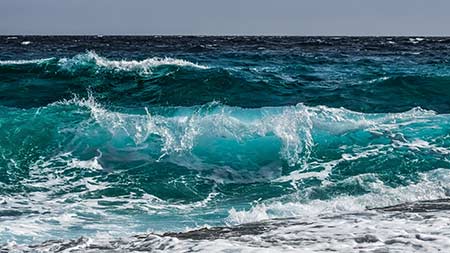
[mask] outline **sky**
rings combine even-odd
[[[6,35],[21,34],[44,35],[80,35],[99,34],[108,35],[112,34],[125,35],[364,35],[434,35],[441,36],[450,35],[450,1],[446,0],[248,0],[89,0],[0,0],[0,34]]]

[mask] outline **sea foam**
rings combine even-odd
[[[25,60],[0,60],[0,65],[15,65],[36,64],[49,63],[52,61],[57,59],[56,64],[60,71],[76,72],[82,70],[90,69],[95,72],[106,72],[110,71],[115,72],[132,72],[143,75],[148,75],[152,73],[152,69],[162,66],[172,66],[187,67],[201,69],[206,69],[209,67],[207,66],[191,62],[186,60],[167,57],[162,58],[158,57],[149,58],[141,60],[113,60],[100,56],[92,51],[87,51],[86,53],[82,53],[70,58],[60,58],[58,59],[54,57],[50,58]]]
[[[209,67],[202,65],[190,62],[185,60],[166,57],[167,58],[161,58],[155,57],[142,60],[110,60],[104,57],[99,56],[99,55],[92,51],[88,51],[87,53],[77,55],[72,58],[64,58],[60,59],[58,63],[61,68],[67,70],[73,70],[85,66],[89,64],[93,64],[97,67],[115,71],[137,72],[143,74],[151,74],[153,68],[160,66],[169,65],[184,67],[192,67],[194,68],[205,69]]]

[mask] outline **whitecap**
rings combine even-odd
[[[416,37],[418,38],[409,38],[409,41],[414,44],[417,44],[425,40],[423,39],[425,38]]]
[[[169,65],[173,65],[183,67],[190,67],[202,69],[206,69],[209,67],[191,62],[181,59],[177,59],[168,57],[164,58],[155,57],[142,60],[110,60],[106,58],[100,56],[93,51],[89,51],[84,54],[79,54],[72,58],[63,58],[59,60],[58,64],[61,68],[66,70],[73,71],[79,67],[83,67],[87,64],[93,64],[98,67],[114,71],[124,71],[137,72],[143,74],[152,74],[152,68],[160,66]]]
[[[40,59],[22,60],[0,60],[0,65],[17,65],[34,64],[40,64],[45,63],[54,59],[55,58],[42,58],[44,59]]]
[[[100,72],[104,71],[121,72],[133,72],[144,75],[152,74],[152,69],[161,66],[170,66],[170,65],[182,67],[188,67],[202,69],[208,69],[208,66],[197,64],[186,60],[167,57],[163,58],[155,57],[142,60],[110,60],[95,53],[96,52],[89,51],[89,52],[77,55],[71,58],[62,58],[58,60],[57,64],[60,69],[71,72],[75,72],[81,69],[88,68],[92,68],[93,71]],[[0,60],[0,65],[12,65],[35,64],[45,63],[56,58],[52,57],[50,58],[23,60]]]

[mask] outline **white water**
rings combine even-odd
[[[183,67],[192,67],[194,68],[205,69],[209,67],[202,65],[194,63],[181,59],[176,59],[167,57],[165,58],[157,58],[159,57],[150,58],[138,61],[139,60],[111,60],[100,56],[94,52],[89,51],[86,53],[77,55],[72,58],[64,58],[60,59],[58,63],[61,68],[68,71],[73,71],[88,64],[94,64],[100,68],[104,68],[108,70],[116,71],[135,72],[146,75],[152,73],[152,68],[160,66],[169,65],[173,65]]]

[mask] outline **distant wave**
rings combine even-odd
[[[87,53],[79,54],[71,58],[62,58],[58,59],[54,58],[37,59],[29,60],[6,60],[0,61],[0,66],[9,66],[31,64],[39,65],[44,63],[52,65],[57,68],[56,71],[76,72],[90,70],[97,73],[104,72],[132,72],[143,75],[148,75],[152,73],[152,69],[161,66],[171,66],[188,67],[202,69],[207,69],[207,66],[194,63],[181,59],[177,59],[168,57],[164,58],[155,57],[142,60],[111,60],[101,56],[92,51],[88,51]],[[47,70],[53,66],[45,66]]]
[[[35,64],[40,64],[48,62],[55,59],[56,58],[45,58],[43,59],[22,60],[0,60],[0,66],[3,65],[18,65]]]
[[[58,65],[62,68],[67,70],[71,70],[86,66],[88,64],[93,64],[100,68],[105,68],[110,70],[119,71],[132,71],[137,72],[143,74],[151,74],[151,69],[159,66],[170,65],[186,67],[191,67],[203,69],[209,68],[206,66],[197,64],[184,60],[180,59],[168,58],[157,58],[159,57],[145,59],[140,61],[134,60],[110,60],[106,58],[99,56],[94,52],[90,51],[84,54],[80,54],[72,58],[63,58],[58,61]]]

